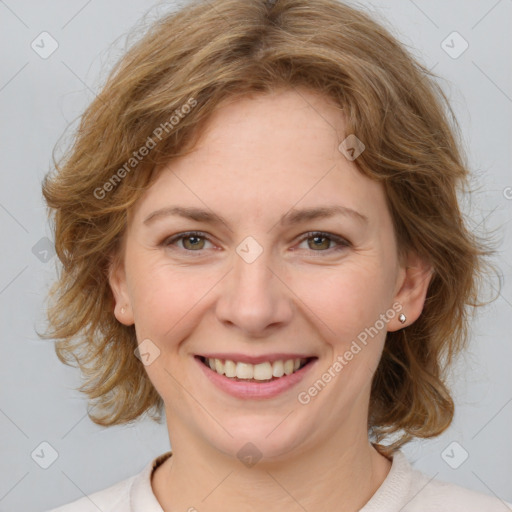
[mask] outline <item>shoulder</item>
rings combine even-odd
[[[369,502],[359,512],[500,512],[512,512],[512,505],[497,497],[478,492],[450,483],[430,477],[418,470],[414,469],[402,451],[398,450],[393,453],[391,469],[384,481]]]
[[[109,512],[126,511],[130,510],[130,490],[134,481],[137,476],[133,476],[104,489],[96,492],[72,502],[49,511],[47,512],[96,512],[100,510],[104,512]]]
[[[85,496],[77,500],[49,511],[47,512],[99,512],[128,512],[133,511],[142,512],[163,512],[153,492],[151,484],[151,477],[154,469],[172,455],[171,450],[157,457],[147,464],[141,472],[131,477],[121,481],[107,488]]]
[[[512,504],[506,502],[497,497],[474,491],[461,486],[432,478],[417,470],[411,469],[410,490],[406,506],[404,508],[403,512],[430,512],[434,510],[437,512],[512,512]]]

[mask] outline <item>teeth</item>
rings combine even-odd
[[[272,378],[272,365],[268,362],[258,364],[254,365],[254,367],[253,378],[257,380],[268,380]]]
[[[272,362],[265,362],[254,365],[249,363],[237,362],[230,360],[210,359],[205,357],[205,361],[208,366],[219,374],[231,378],[265,381],[270,380],[274,377],[278,378],[284,375],[289,375],[297,371],[306,360],[298,358],[285,360],[279,360]]]
[[[280,361],[275,361],[272,365],[272,375],[275,377],[282,377],[284,374],[284,365],[283,361],[279,360]]]
[[[254,365],[240,362],[239,361],[236,365],[236,376],[241,379],[252,379],[254,375]]]
[[[224,363],[219,359],[215,359],[215,368],[212,368],[216,371],[221,374],[225,373],[224,372]]]
[[[224,364],[224,374],[228,377],[236,377],[236,365],[233,361],[229,360],[226,360]],[[216,369],[217,373],[220,373],[218,369]]]

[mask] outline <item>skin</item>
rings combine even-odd
[[[382,186],[363,175],[337,148],[346,135],[341,110],[315,91],[286,89],[228,101],[213,115],[193,152],[168,163],[141,199],[129,211],[120,264],[111,268],[110,283],[116,301],[115,316],[122,324],[135,325],[138,341],[150,339],[161,353],[145,370],[164,401],[173,456],[153,472],[152,487],[164,510],[290,510],[359,510],[372,496],[387,476],[392,463],[368,443],[367,422],[371,382],[383,349],[386,332],[405,328],[421,314],[430,277],[430,267],[413,254],[399,261],[393,227]],[[193,355],[214,351],[256,355],[281,352],[310,354],[319,358],[304,380],[289,391],[267,400],[240,400],[214,387],[200,370]],[[403,326],[396,315],[309,403],[302,405],[296,397],[321,377],[364,329],[371,326],[398,301],[408,320]],[[368,219],[365,223],[351,214],[281,226],[278,219],[291,209],[338,205],[357,211]],[[164,215],[145,226],[143,221],[155,210],[176,205],[201,208],[221,215],[227,223],[213,224]],[[254,238],[264,251],[250,264],[235,251],[248,235]],[[241,463],[236,453],[249,441],[263,454],[261,460],[250,468]],[[193,230],[204,232],[204,238],[187,238],[164,244],[173,235]],[[349,245],[309,234],[320,230],[346,239]]]

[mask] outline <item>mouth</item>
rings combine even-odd
[[[195,356],[200,363],[216,374],[235,382],[260,383],[260,384],[272,382],[287,378],[289,376],[300,372],[318,358],[316,357],[294,357],[286,356],[274,356],[270,357],[266,360],[261,358],[255,358],[258,362],[252,363],[247,361],[249,358],[243,356],[231,359],[220,357]],[[246,361],[241,361],[242,357]]]

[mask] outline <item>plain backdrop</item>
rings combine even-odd
[[[79,371],[59,363],[51,341],[40,340],[34,330],[44,328],[44,298],[56,271],[50,231],[41,194],[41,180],[51,167],[51,151],[69,124],[75,121],[99,89],[113,63],[123,54],[127,34],[149,10],[148,22],[171,9],[173,3],[154,4],[148,1],[0,0],[0,42],[1,46],[0,87],[1,128],[0,139],[0,224],[1,228],[0,301],[1,324],[0,441],[0,510],[12,512],[43,511],[108,486],[140,471],[152,458],[169,449],[166,427],[145,419],[131,426],[103,428],[91,423],[86,414],[86,400],[75,390],[81,381]],[[494,230],[499,249],[496,259],[504,278],[500,296],[481,311],[473,324],[470,350],[455,366],[450,376],[457,411],[452,425],[440,438],[413,442],[403,449],[413,465],[427,474],[512,501],[512,350],[510,322],[512,315],[511,258],[512,210],[511,135],[512,103],[512,2],[508,0],[433,0],[392,0],[365,4],[422,62],[438,74],[462,127],[465,147],[474,176],[474,194],[464,202],[477,230]]]

